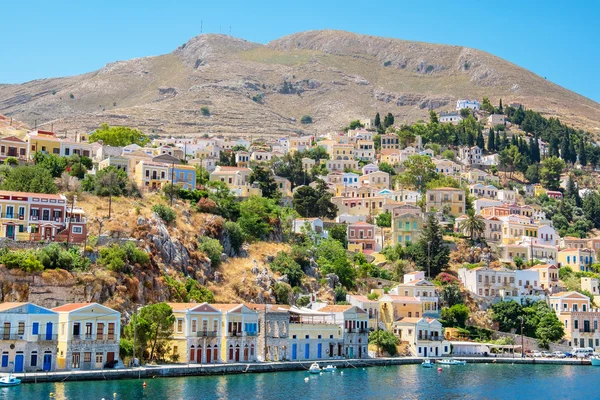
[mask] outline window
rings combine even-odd
[[[31,355],[30,364],[31,367],[36,367],[37,365],[37,361],[38,357],[37,356],[37,352],[33,351]]]
[[[23,335],[24,333],[25,327],[25,323],[26,322],[22,321],[18,323],[18,335]]]
[[[95,355],[96,360],[96,364],[102,364],[103,360],[103,353],[96,353],[96,357]]]
[[[101,339],[104,334],[104,323],[98,323],[97,326],[97,336]]]
[[[39,323],[37,322],[33,322],[32,327],[32,335],[37,335],[39,331]]]
[[[83,232],[83,227],[79,226],[73,226],[72,229],[72,233],[75,234],[82,234]]]
[[[177,331],[178,333],[182,333],[183,331],[183,321],[182,319],[178,319],[177,322]]]
[[[83,361],[86,362],[91,362],[91,352],[84,352],[84,357]]]
[[[197,332],[197,320],[195,319],[192,320],[192,326],[191,324],[192,331],[193,333]]]
[[[115,323],[108,323],[108,340],[114,340],[115,330]]]

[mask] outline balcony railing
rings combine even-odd
[[[590,329],[580,328],[579,331],[579,333],[595,333],[596,331],[596,329]]]
[[[7,219],[13,219],[24,220],[24,215],[21,215],[13,213],[2,213],[1,215],[0,213],[0,218]]]
[[[2,333],[4,334],[0,334],[0,340],[17,340],[21,339],[25,337],[25,334],[9,333]]]
[[[198,331],[197,333],[197,337],[216,337],[217,335],[217,331],[206,331],[202,330],[204,331]]]
[[[242,333],[244,334],[242,335],[250,337],[254,337],[258,335],[258,332],[254,331],[247,331]]]
[[[419,340],[426,341],[442,341],[444,337],[440,336],[434,336],[420,335],[416,338]]]
[[[81,335],[72,335],[71,340],[72,342],[87,341],[112,341],[116,340],[116,336],[113,334],[104,334],[100,335],[94,334],[85,334]]]
[[[228,334],[228,336],[233,337],[240,337],[242,336],[242,332],[234,331],[229,331]]]
[[[353,328],[345,328],[344,331],[346,333],[351,333],[355,332],[355,329]]]
[[[38,342],[51,341],[57,341],[58,339],[58,334],[52,334],[48,335],[44,334],[38,334],[37,336],[37,340]]]
[[[357,330],[359,334],[360,333],[369,333],[369,329],[365,328],[361,328]]]

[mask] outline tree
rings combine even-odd
[[[274,179],[272,171],[266,169],[260,164],[254,167],[249,177],[249,183],[257,183],[262,192],[262,196],[267,198],[274,199],[279,199],[281,196],[276,183]]]
[[[495,137],[495,133],[493,129],[494,128],[490,128],[488,134],[488,147],[487,145],[488,151],[490,151],[491,152],[496,150]]]
[[[351,288],[355,286],[356,271],[352,265],[348,260],[346,256],[346,251],[340,242],[333,239],[329,238],[322,241],[317,248],[317,263],[321,270],[322,276],[332,273],[336,274],[340,279],[340,283],[347,288]]]
[[[392,113],[388,113],[384,118],[384,128],[386,129],[389,127],[394,125],[394,117]]]
[[[435,166],[430,156],[425,155],[411,155],[403,164],[404,168],[404,172],[397,177],[398,183],[404,187],[408,187],[420,190],[422,192],[425,187],[426,187],[427,183],[436,177]]]
[[[391,176],[395,175],[396,173],[392,165],[386,162],[381,162],[379,165],[379,169],[380,171],[388,173]]]
[[[301,267],[294,259],[291,255],[289,255],[283,251],[280,251],[276,256],[272,263],[270,264],[271,270],[287,276],[289,284],[293,287],[296,286],[301,286],[301,281],[304,275]]]
[[[1,190],[26,192],[52,194],[57,192],[57,188],[50,171],[38,165],[33,166],[21,166],[10,168],[0,185]]]
[[[420,269],[426,271],[430,270],[428,274],[430,277],[439,274],[442,270],[446,268],[449,260],[449,248],[444,242],[440,226],[435,216],[431,213],[428,218],[427,223],[423,230],[420,238],[415,247],[416,252],[415,257],[415,262]]]
[[[303,115],[301,118],[300,122],[303,124],[309,124],[313,123],[312,117],[308,115]]]
[[[317,180],[316,188],[309,186],[303,186],[297,189],[294,193],[292,202],[295,210],[304,218],[311,218],[320,217],[335,218],[337,211],[337,206],[331,202],[332,194],[328,192],[326,183],[321,180]]]
[[[482,216],[475,214],[475,210],[471,209],[467,211],[466,218],[459,223],[459,227],[460,231],[464,232],[468,232],[471,242],[473,242],[475,236],[480,237],[485,231],[485,222]]]
[[[440,299],[443,304],[447,307],[452,307],[457,304],[462,304],[463,302],[462,296],[460,290],[459,284],[451,284],[445,286],[440,292]]]
[[[374,122],[374,126],[377,128],[379,128],[381,125],[380,115],[377,111]]]
[[[535,183],[539,182],[539,168],[538,164],[532,164],[527,167],[527,169],[525,173],[525,178],[531,183]]]
[[[480,129],[477,134],[476,144],[483,152],[485,149],[485,143],[482,131]]]
[[[261,197],[252,196],[240,204],[240,215],[238,222],[245,234],[252,238],[260,240],[266,240],[269,234],[273,232],[279,226],[281,209],[277,204],[275,200]]]
[[[557,157],[548,157],[542,161],[540,171],[540,180],[542,184],[546,189],[553,190],[558,190],[560,186],[560,177],[565,167],[565,162],[561,159]]]
[[[334,226],[329,229],[329,236],[331,239],[336,240],[341,243],[344,248],[347,248],[347,225],[345,224],[335,224]]]
[[[469,311],[467,307],[463,304],[456,304],[449,308],[443,308],[441,311],[441,318],[444,322],[444,326],[451,327],[455,327],[464,328],[469,315]]]
[[[380,348],[391,356],[395,356],[397,353],[397,347],[400,343],[400,339],[395,335],[391,332],[384,330],[377,329],[369,334],[369,344],[378,346]]]
[[[520,316],[524,313],[521,305],[513,300],[514,301],[502,301],[492,305],[492,317],[493,321],[498,322],[500,331],[505,332],[509,332],[514,329],[515,331],[520,325]]]
[[[164,344],[171,338],[175,321],[175,317],[171,308],[168,304],[163,302],[149,305],[142,308],[138,315],[134,315],[130,323],[126,329],[126,336],[131,339],[135,336],[138,349],[137,354],[144,355],[149,348],[149,360],[154,360],[156,355],[156,351],[160,344]]]
[[[210,112],[209,108],[206,106],[202,106],[201,109],[200,109],[203,116],[210,116],[211,113]]]
[[[352,120],[349,125],[349,129],[352,130],[354,130],[359,129],[364,127],[364,125],[359,121],[361,120]]]
[[[104,123],[90,135],[89,142],[96,142],[102,140],[103,145],[122,147],[132,144],[136,144],[140,146],[143,146],[148,143],[149,139],[141,131],[127,127],[117,126],[110,127],[108,124]]]
[[[494,113],[495,109],[493,105],[491,103],[488,97],[483,97],[481,108],[482,110],[486,111],[491,114]]]
[[[377,215],[376,219],[376,223],[378,227],[391,227],[392,219],[391,214],[388,209],[385,212],[378,215]]]
[[[565,334],[563,325],[554,313],[550,312],[542,317],[539,323],[535,332],[538,339],[538,344],[543,347],[548,348],[549,343],[557,341],[563,338],[564,334]]]

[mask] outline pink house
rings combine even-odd
[[[355,223],[348,225],[347,230],[348,246],[348,250],[356,252],[360,251],[361,253],[369,254],[375,251],[376,244],[375,233],[375,225],[360,221]]]

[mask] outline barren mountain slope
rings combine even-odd
[[[375,112],[395,114],[397,122],[411,122],[426,117],[429,109],[452,110],[456,99],[489,96],[494,103],[502,98],[505,104],[517,102],[596,133],[600,127],[600,104],[558,86],[524,69],[484,52],[461,47],[421,43],[367,36],[337,31],[311,31],[296,34],[262,45],[223,35],[206,34],[193,38],[170,54],[111,63],[97,71],[73,77],[36,80],[19,85],[0,85],[0,113],[25,121],[31,125],[51,124],[56,132],[73,134],[75,130],[91,130],[103,122],[135,126],[149,133],[186,134],[234,134],[285,135],[303,132],[317,133],[340,128],[352,118],[373,117]],[[303,114],[312,115],[314,125],[302,125],[299,121]],[[209,107],[210,116],[202,115],[202,106]]]

